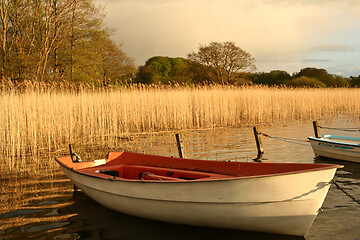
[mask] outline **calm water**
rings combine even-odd
[[[323,212],[319,214],[307,235],[303,237],[284,236],[269,234],[193,227],[159,222],[141,219],[114,212],[99,205],[80,192],[76,192],[73,197],[58,197],[41,202],[33,203],[34,208],[21,209],[3,214],[0,218],[7,219],[21,216],[27,218],[50,216],[59,216],[73,214],[68,218],[57,223],[49,222],[32,223],[9,229],[1,233],[0,238],[43,239],[206,239],[318,239],[329,239],[360,240],[360,205],[353,201],[333,185],[332,185],[322,208]],[[241,161],[252,161],[257,152],[251,127],[238,128],[180,132],[180,136],[183,142],[185,157],[199,159]],[[264,158],[272,162],[326,162],[345,165],[343,169],[338,170],[335,179],[345,190],[357,199],[360,199],[360,164],[320,158],[315,159],[309,143],[302,141],[297,141],[293,143],[262,137],[265,152]],[[145,153],[172,156],[177,156],[177,150],[175,144],[175,137],[171,132],[143,138],[138,143],[140,151]],[[260,127],[260,131],[272,136],[295,139],[304,140],[313,134],[312,123],[308,122],[288,125]],[[330,123],[325,126],[348,127],[359,127],[358,122],[340,120]],[[360,136],[360,133],[349,133],[323,130],[323,134],[332,134],[354,136]],[[51,207],[63,203],[69,203],[63,207]]]

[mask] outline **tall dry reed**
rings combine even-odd
[[[113,90],[81,90],[77,92],[60,91],[27,91],[20,93],[13,91],[6,91],[0,92],[0,166],[12,170],[20,170],[32,167],[36,169],[41,169],[44,159],[49,162],[49,156],[54,156],[57,150],[66,148],[67,144],[75,142],[80,143],[115,145],[117,139],[129,136],[135,133],[159,131],[165,130],[244,126],[256,124],[266,124],[323,118],[331,119],[340,114],[344,114],[358,118],[360,111],[360,91],[356,89],[291,89],[285,88],[251,87],[212,86],[191,88],[187,87],[141,87]]]

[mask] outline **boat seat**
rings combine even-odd
[[[98,173],[120,178],[126,179],[137,180],[150,180],[173,181],[188,181],[200,179],[205,179],[228,178],[232,176],[219,174],[203,172],[191,171],[192,170],[175,169],[159,167],[148,166],[134,165],[124,165],[110,166],[102,165],[97,167],[92,167],[91,170],[94,173]],[[91,169],[83,169],[80,171],[87,171]]]
[[[143,172],[145,173],[139,173],[139,180],[157,180],[162,181],[166,180],[179,181],[187,181],[183,179],[170,177],[166,176],[158,175],[148,172]]]

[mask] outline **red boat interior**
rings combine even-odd
[[[134,180],[143,180],[166,181],[185,181],[201,179],[227,178],[231,178],[231,176],[212,173],[201,172],[176,169],[156,167],[143,166],[125,165],[118,165],[116,166],[101,166],[83,169],[78,171],[85,173],[89,173],[89,170],[93,172],[120,178]]]
[[[248,177],[252,177],[268,175],[275,175],[318,170],[343,167],[338,165],[328,164],[282,163],[266,163],[244,162],[229,162],[201,160],[184,159],[151,155],[127,152],[110,152],[107,159],[103,160],[99,166],[96,161],[82,162],[73,162],[70,156],[55,159],[63,166],[74,170],[80,173],[104,178],[123,179],[141,181],[187,181],[223,179],[229,178]]]

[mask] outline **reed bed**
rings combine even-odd
[[[360,111],[360,91],[356,89],[341,88],[327,89],[303,89],[275,88],[254,86],[246,87],[222,86],[202,87],[132,87],[124,89],[103,90],[49,91],[40,91],[34,90],[21,92],[8,90],[0,92],[0,162],[1,170],[22,171],[32,169],[41,169],[46,165],[52,166],[53,162],[51,158],[67,150],[67,144],[72,143],[113,146],[119,145],[119,139],[128,139],[138,133],[190,129],[249,126],[259,124],[289,123],[300,120],[331,119],[336,117],[340,114],[346,115],[351,118],[358,118]]]

